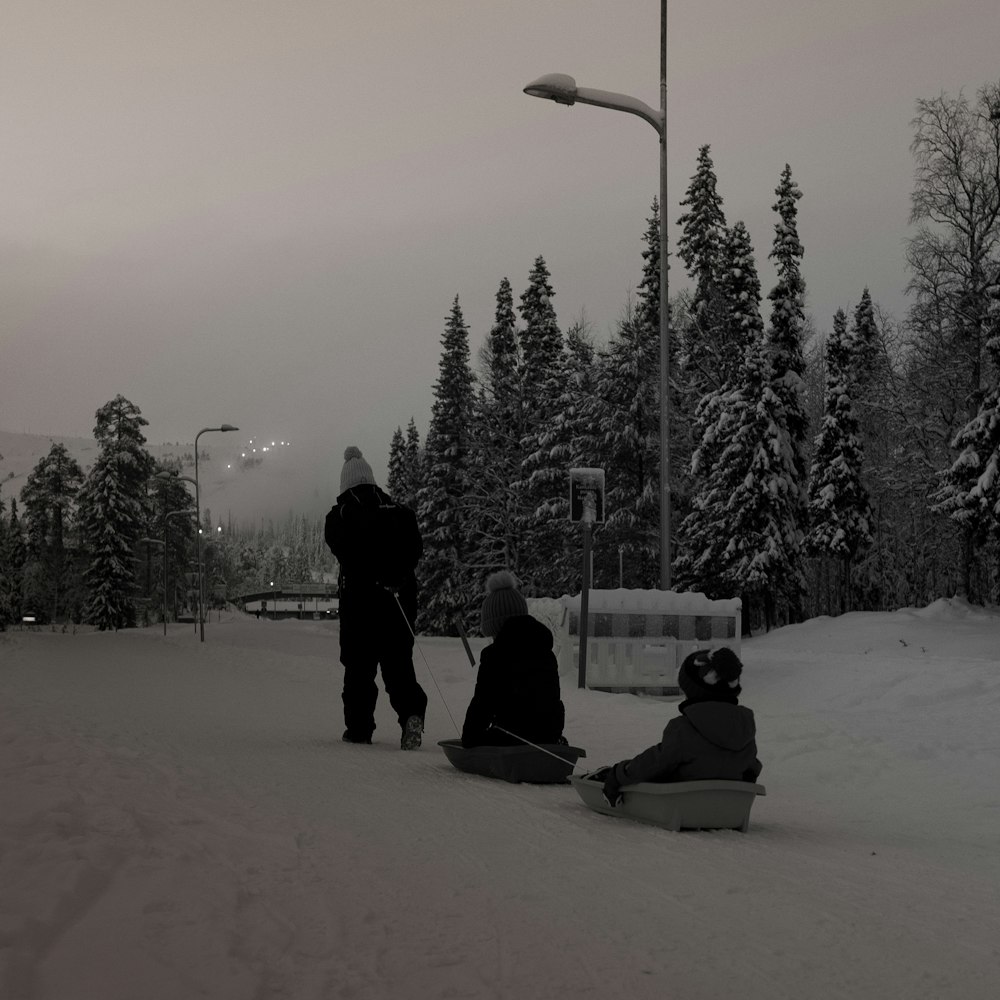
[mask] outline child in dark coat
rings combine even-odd
[[[685,659],[679,671],[678,683],[686,699],[678,706],[680,714],[666,725],[661,742],[632,758],[594,773],[604,781],[604,798],[613,807],[621,800],[620,786],[643,782],[665,782],[716,779],[755,781],[763,768],[757,757],[755,721],[752,710],[738,704],[742,664],[738,656],[729,648],[695,651]]]
[[[553,635],[547,627],[529,615],[526,601],[518,590],[515,578],[507,570],[491,574],[486,583],[487,594],[481,612],[482,634],[495,640],[482,651],[474,695],[467,711],[462,733],[462,745],[466,748],[483,745],[517,745],[526,740],[536,743],[556,743],[561,741],[564,722],[564,707],[561,701],[557,659],[553,651]]]

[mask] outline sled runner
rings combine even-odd
[[[643,782],[622,786],[623,803],[615,808],[609,807],[602,794],[603,783],[588,776],[571,776],[570,780],[582,800],[589,808],[609,816],[622,817],[676,831],[684,829],[734,829],[745,833],[749,826],[750,811],[756,796],[766,794],[764,786],[749,782],[726,780],[703,780],[660,783]]]
[[[576,761],[587,754],[582,748],[559,744],[539,744],[539,749],[528,745],[463,747],[460,739],[449,739],[438,742],[451,764],[461,771],[500,779],[514,783],[565,783],[570,776]]]

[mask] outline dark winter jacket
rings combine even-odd
[[[615,778],[620,785],[642,782],[664,782],[715,779],[755,781],[763,767],[757,758],[755,719],[751,709],[724,701],[684,701],[680,706],[681,714],[667,723],[660,743],[647,749],[630,760],[615,764]]]
[[[415,619],[417,604],[416,566],[422,553],[422,540],[414,513],[403,505],[397,504],[380,488],[371,484],[362,484],[341,493],[325,520],[325,540],[340,564],[339,602],[341,641],[354,634],[360,642],[365,634],[371,638],[375,629],[408,630],[392,593],[377,581],[375,567],[388,561],[393,564],[396,578],[394,588],[412,628]],[[385,514],[390,507],[393,513],[386,519]]]
[[[516,744],[518,740],[490,727],[498,726],[535,743],[555,743],[561,738],[565,718],[564,707],[561,701],[557,659],[553,651],[553,637],[549,629],[530,615],[518,615],[507,619],[491,644],[483,649],[473,698],[468,708],[462,734],[463,746]]]

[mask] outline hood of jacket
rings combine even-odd
[[[680,711],[701,736],[714,745],[728,751],[739,751],[745,748],[755,740],[756,731],[754,713],[746,707],[718,701],[703,701],[682,705]]]

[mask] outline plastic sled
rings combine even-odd
[[[622,786],[623,803],[614,808],[609,807],[602,795],[603,783],[588,776],[572,776],[570,780],[582,800],[589,808],[609,816],[622,817],[676,831],[684,829],[734,829],[745,833],[748,829],[751,808],[756,796],[767,794],[764,786],[750,782],[726,780],[702,780],[661,783],[643,782]]]
[[[578,759],[586,756],[585,749],[561,744],[539,744],[547,753],[528,745],[463,747],[460,739],[451,739],[438,742],[448,759],[458,770],[515,783],[521,782],[547,784],[556,783],[566,783]]]

